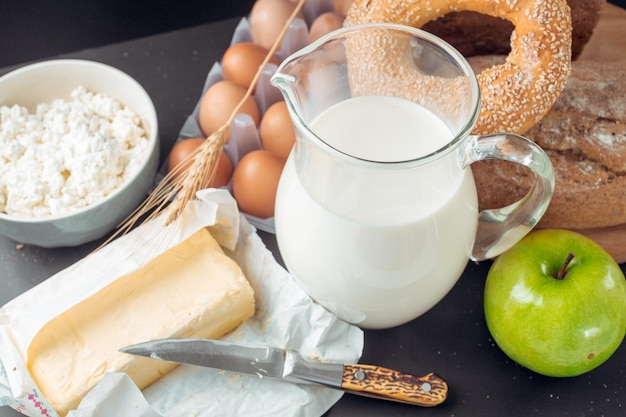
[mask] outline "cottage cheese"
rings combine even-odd
[[[149,150],[149,140],[138,115],[111,98],[80,86],[72,91],[69,99],[59,99],[37,105],[35,113],[31,115],[26,108],[18,105],[0,107],[0,213],[25,217],[44,217],[62,215],[92,205],[106,197],[131,178],[139,169]]]

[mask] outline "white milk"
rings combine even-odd
[[[453,152],[434,163],[412,169],[364,172],[354,175],[326,159],[307,168],[321,184],[313,197],[306,191],[296,173],[294,153],[288,159],[281,178],[278,192],[275,219],[278,242],[282,257],[291,273],[313,298],[345,320],[367,328],[384,328],[402,324],[424,313],[439,301],[453,286],[465,267],[473,244],[477,221],[477,198],[471,170],[458,167],[457,155]],[[311,128],[327,143],[343,152],[368,160],[391,161],[414,159],[439,149],[452,139],[452,134],[445,124],[431,112],[414,103],[391,97],[363,97],[342,102],[326,110],[311,124]]]

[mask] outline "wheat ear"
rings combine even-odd
[[[300,12],[307,0],[300,0],[297,4],[259,68],[245,94],[224,125],[204,140],[198,148],[169,173],[162,180],[135,211],[120,225],[114,236],[125,233],[131,229],[138,223],[152,218],[166,211],[168,215],[167,225],[179,218],[189,202],[195,198],[195,194],[214,178],[217,168],[217,164],[224,145],[228,140],[230,133],[230,127],[235,117],[240,111],[244,103],[253,93],[264,68],[279,47],[290,25]],[[192,162],[188,169],[176,176],[191,160]]]

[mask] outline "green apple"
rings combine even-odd
[[[571,231],[556,229],[545,229],[531,233],[495,260],[488,273],[484,294],[484,310],[487,326],[494,340],[504,353],[517,363],[543,375],[563,377],[580,375],[595,368],[607,360],[619,347],[626,333],[626,281],[620,268],[605,250],[589,238]]]

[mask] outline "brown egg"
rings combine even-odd
[[[256,0],[251,10],[250,17],[250,32],[254,43],[268,49],[272,47],[296,6],[296,4],[288,0]],[[302,17],[301,13],[297,16]]]
[[[256,44],[249,42],[241,42],[233,45],[227,49],[222,58],[222,69],[224,78],[233,82],[247,89],[252,82],[259,68],[268,54],[268,49]],[[280,60],[273,55],[269,62],[278,65]]]
[[[198,121],[203,134],[208,137],[225,124],[239,103],[246,94],[246,88],[228,80],[222,80],[210,86],[202,97],[198,115]],[[253,97],[249,96],[245,101],[239,113],[245,113],[251,116],[256,126],[258,126],[260,115],[259,109]]]
[[[335,11],[344,16],[346,16],[350,7],[354,1],[355,0],[334,0],[334,5]]]
[[[233,175],[233,194],[241,211],[256,217],[265,218],[273,217],[274,213],[274,206],[278,184],[285,161],[270,152],[266,150],[255,150],[245,155],[236,166]]]
[[[172,175],[172,179],[178,178],[188,169],[192,166],[193,162],[191,156],[198,147],[204,142],[204,138],[188,138],[176,143],[172,149],[168,158],[167,165],[167,172],[169,173],[176,169]],[[209,183],[203,185],[203,189],[211,187],[216,188],[226,185],[230,180],[233,170],[232,164],[226,153],[222,152],[219,158],[214,179]],[[176,167],[181,164],[179,168]]]
[[[189,159],[196,149],[203,143],[204,139],[202,138],[190,138],[179,141],[175,144],[170,152],[167,162],[167,172],[170,173],[176,168],[176,172],[173,173],[173,179],[180,177],[184,171],[185,171],[192,165],[193,161]],[[176,167],[182,163],[180,168]]]
[[[232,176],[233,172],[233,167],[231,162],[228,156],[225,152],[221,152],[216,169],[215,175],[212,181],[210,182],[209,187],[216,188],[226,186],[230,180]]]
[[[264,149],[273,153],[283,159],[288,157],[295,142],[295,133],[293,125],[287,109],[286,103],[282,100],[271,105],[266,111],[261,120],[259,132],[262,145]]]
[[[311,42],[312,42],[324,35],[342,27],[344,20],[344,16],[336,12],[331,11],[323,13],[316,18],[312,23],[309,32],[309,38]]]

